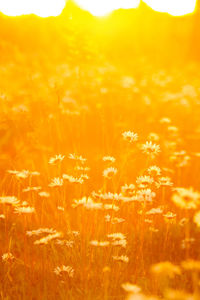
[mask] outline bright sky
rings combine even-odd
[[[139,6],[140,0],[96,0],[76,0],[76,2],[80,7],[89,11],[94,15],[97,16],[102,16],[107,14],[111,12],[116,9],[122,8],[126,9],[131,8],[135,8]]]
[[[62,11],[65,5],[66,1],[64,0],[0,0],[0,11],[7,15],[12,16],[16,16],[26,14],[35,14],[41,17],[56,16],[58,16]]]
[[[196,0],[142,0],[146,3],[154,9],[154,10],[162,12],[166,12],[172,15],[179,16],[179,15],[183,15],[188,13],[192,13],[194,11],[196,3]]]
[[[52,16],[56,16],[60,14],[65,5],[66,0],[0,0],[0,11],[7,15],[13,16],[32,13],[42,17]],[[111,12],[116,9],[122,8],[126,9],[131,8],[136,8],[139,4],[141,0],[76,0],[77,4],[82,8],[89,11],[96,16],[103,16]],[[196,0],[142,0],[145,2],[155,10],[157,11],[166,12],[177,16],[182,15],[193,12],[196,4]]]

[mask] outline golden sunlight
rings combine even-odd
[[[0,226],[0,300],[182,300],[200,300],[200,80],[199,76],[200,62],[200,0],[0,0]]]
[[[9,16],[17,16],[22,15],[33,14],[37,15],[41,17],[56,16],[60,15],[62,11],[65,6],[66,1],[64,0],[34,0],[3,0],[5,1],[0,1],[0,11],[4,14],[8,15]]]

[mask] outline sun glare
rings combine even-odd
[[[140,3],[140,0],[103,0],[99,1],[89,0],[76,0],[76,3],[82,8],[89,11],[92,14],[96,16],[102,16],[107,14],[113,11],[114,10],[121,8],[125,9],[138,7]],[[155,10],[157,11],[164,12],[168,13],[175,16],[178,16],[186,14],[191,13],[195,10],[196,0],[143,0],[143,2],[144,2]]]
[[[12,0],[1,0],[0,3],[0,11],[4,14],[8,15],[9,16],[17,16],[22,15],[33,14],[37,15],[41,17],[56,16],[60,15],[62,11],[65,6],[66,1],[64,0]]]
[[[165,12],[175,16],[178,16],[191,13],[195,10],[196,0],[143,0],[143,1],[155,10],[161,12]]]
[[[0,11],[7,15],[12,16],[16,16],[30,14],[35,14],[41,17],[58,16],[62,11],[65,5],[66,0],[0,0]],[[136,8],[140,5],[140,0],[95,0],[75,0],[76,3],[83,9],[88,11],[95,16],[104,16],[108,14],[117,9],[124,8],[122,9]],[[175,16],[178,16],[194,12],[196,0],[142,0],[156,11],[165,12]]]
[[[76,0],[76,3],[82,8],[89,11],[92,14],[96,16],[102,16],[106,15],[110,13],[114,10],[122,8],[124,9],[135,8],[139,6],[140,0],[103,0],[99,1],[89,0]]]

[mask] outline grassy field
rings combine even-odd
[[[36,51],[31,52],[5,39],[1,41],[0,92],[0,232],[0,299],[5,300],[27,299],[31,300],[70,299],[106,300],[111,299],[148,300],[162,299],[169,300],[200,300],[200,228],[200,81],[198,77],[199,64],[186,61],[179,65],[172,63],[169,67],[152,63],[145,57],[129,58],[133,67],[126,70],[112,63],[87,45],[86,53],[80,46],[80,52],[69,51],[66,58],[63,50],[59,58],[52,54]],[[83,61],[81,57],[88,55],[88,60]],[[53,51],[49,42],[49,51]]]

